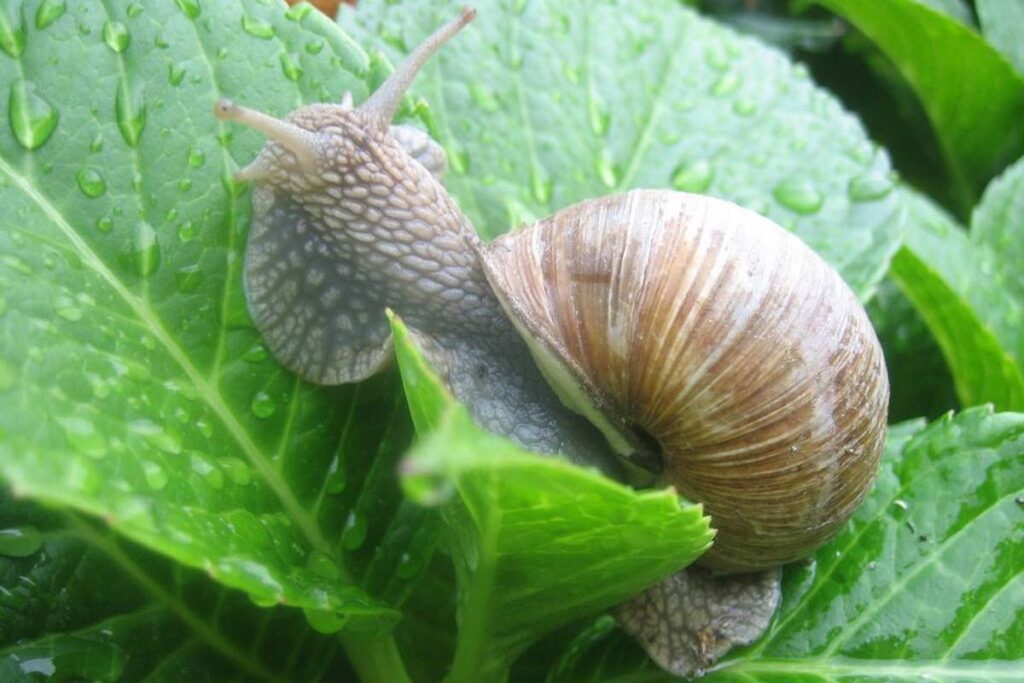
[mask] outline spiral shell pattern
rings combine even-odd
[[[586,414],[595,412],[618,430],[647,433],[661,446],[662,482],[690,500],[702,502],[718,533],[713,547],[700,563],[724,571],[759,570],[796,560],[823,544],[848,520],[875,478],[884,438],[888,400],[887,374],[880,345],[860,303],[836,272],[797,238],[765,218],[725,201],[677,192],[641,190],[580,203],[482,248],[487,277],[541,363],[560,365],[559,372],[548,372],[559,392]]]

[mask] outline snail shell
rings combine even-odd
[[[627,457],[652,448],[662,463],[660,483],[674,486],[685,498],[703,503],[719,535],[700,564],[725,571],[750,571],[778,566],[804,556],[828,540],[856,509],[875,477],[885,432],[889,382],[880,345],[861,305],[836,272],[800,240],[767,219],[726,201],[678,192],[643,190],[580,203],[480,248],[486,275],[555,390],[566,404],[593,420],[616,450]]]

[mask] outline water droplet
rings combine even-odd
[[[253,397],[251,401],[251,410],[256,417],[263,419],[269,418],[276,412],[277,406],[273,399],[264,391],[259,391]]]
[[[480,83],[472,83],[469,87],[470,94],[476,106],[486,112],[493,112],[500,109],[500,104],[493,90]]]
[[[299,3],[289,8],[285,14],[286,18],[293,21],[300,21],[307,16],[309,12],[313,9],[312,6],[306,3]]]
[[[303,611],[309,625],[313,630],[321,634],[330,635],[336,633],[342,629],[347,622],[347,617],[342,614],[324,610],[309,608],[304,608]]]
[[[20,257],[12,254],[2,254],[0,257],[0,263],[17,272],[24,275],[32,275],[34,271],[29,264]]]
[[[102,151],[104,142],[103,137],[101,133],[96,133],[90,143],[90,151],[93,153],[98,153]]]
[[[97,219],[96,226],[100,232],[107,233],[111,231],[113,227],[113,220],[109,217],[102,217]]]
[[[191,293],[198,290],[204,280],[204,274],[197,264],[191,264],[178,269],[175,275],[176,283],[179,291],[183,293]]]
[[[604,148],[595,160],[595,167],[599,177],[606,187],[613,188],[617,183],[617,174],[608,149]]]
[[[108,21],[104,24],[103,31],[103,39],[107,46],[116,53],[121,53],[129,46],[130,40],[130,35],[126,27],[122,23],[114,21]]]
[[[267,358],[267,349],[261,344],[257,343],[248,350],[242,355],[242,359],[247,362],[261,362]]]
[[[242,20],[242,26],[244,31],[249,34],[259,38],[268,40],[273,38],[275,33],[272,25],[265,21],[247,15],[243,15]]]
[[[159,266],[161,258],[161,251],[156,232],[150,224],[140,220],[135,224],[131,238],[126,249],[120,253],[119,262],[127,269],[133,271],[142,277],[147,277],[156,271]]]
[[[723,71],[729,66],[729,56],[727,51],[721,43],[711,43],[704,49],[704,57],[707,64],[714,69],[719,71]]]
[[[198,475],[210,486],[216,490],[220,490],[224,484],[224,474],[218,467],[203,456],[197,453],[192,453],[190,459],[191,470]]]
[[[312,551],[307,560],[306,566],[315,575],[328,580],[336,580],[340,578],[340,572],[336,563],[327,554],[317,551]]]
[[[182,451],[181,435],[172,429],[168,429],[146,418],[141,418],[127,422],[128,431],[143,437],[154,446],[163,451],[175,455]]]
[[[549,177],[544,169],[539,164],[534,164],[532,168],[531,177],[531,190],[536,201],[542,204],[547,204],[551,201],[553,189],[553,180]]]
[[[283,73],[287,79],[293,82],[297,82],[300,78],[303,72],[298,57],[286,52],[281,52],[279,56],[280,65]]]
[[[205,162],[205,154],[202,149],[195,147],[191,147],[188,152],[187,157],[188,166],[195,168],[199,168],[203,166]]]
[[[324,486],[326,494],[335,495],[341,494],[345,489],[347,485],[347,479],[346,468],[337,455],[332,462],[327,475]]]
[[[118,127],[126,143],[132,147],[136,147],[146,124],[146,106],[140,90],[130,93],[126,82],[122,79],[117,88],[115,103],[115,115]]]
[[[855,202],[863,202],[877,200],[887,195],[893,188],[893,182],[888,178],[881,175],[864,175],[851,179],[848,188],[848,194],[851,200]]]
[[[178,189],[183,192],[187,192],[191,189],[192,185],[192,179],[184,178],[178,181]]]
[[[251,470],[245,462],[237,458],[231,457],[227,457],[217,460],[220,467],[236,485],[243,486],[247,485],[251,482],[252,478]]]
[[[200,16],[201,8],[198,0],[176,0],[176,3],[183,13],[189,18],[194,20]]]
[[[54,301],[54,308],[57,314],[62,318],[69,321],[74,322],[80,321],[83,316],[83,312],[71,296],[64,294],[59,294]]]
[[[774,188],[773,195],[781,205],[799,214],[813,214],[821,208],[823,201],[823,197],[810,181],[801,179],[787,179]]]
[[[578,84],[580,80],[580,72],[578,66],[567,62],[563,64],[563,75],[570,84]]]
[[[754,114],[757,110],[757,104],[752,98],[740,97],[733,102],[733,111],[740,116],[749,116]]]
[[[465,152],[453,146],[449,146],[445,148],[452,172],[461,175],[466,175],[470,167],[469,157]]]
[[[609,131],[611,115],[602,99],[595,94],[590,97],[588,101],[588,117],[591,128],[595,135],[603,136]]]
[[[100,458],[107,454],[108,446],[105,438],[96,428],[92,421],[80,416],[68,416],[58,420],[70,445],[76,450],[89,457]]]
[[[27,557],[38,551],[42,544],[42,537],[36,527],[29,525],[0,529],[0,555],[11,557]]]
[[[305,43],[305,49],[308,54],[315,55],[319,54],[322,50],[324,46],[324,41],[318,38]]]
[[[671,181],[673,187],[677,190],[696,193],[704,192],[710,186],[715,174],[715,170],[707,160],[701,159],[682,163],[674,170]]]
[[[13,82],[10,88],[9,113],[11,128],[18,142],[28,150],[35,150],[44,144],[52,135],[59,121],[59,114],[50,103],[35,92],[35,84],[25,80]]]
[[[179,86],[182,82],[187,72],[185,67],[171,62],[168,66],[168,82],[173,86]]]
[[[82,169],[77,173],[76,178],[79,188],[87,197],[94,198],[102,196],[106,191],[106,182],[100,173],[92,168],[87,167]]]
[[[38,7],[35,18],[35,24],[38,30],[42,30],[46,28],[63,15],[66,10],[66,4],[65,0],[43,0]]]
[[[228,54],[228,50],[226,46],[223,46],[217,49],[216,56],[219,61],[224,60]]]
[[[8,16],[6,12],[0,10],[0,48],[11,57],[15,59],[19,58],[24,50],[26,42],[26,35],[22,13],[21,3],[13,3],[6,5],[10,10],[16,13],[16,16]]]
[[[141,465],[143,469],[144,477],[147,484],[152,490],[157,491],[162,490],[168,482],[169,478],[164,468],[155,462],[147,461],[142,461]]]
[[[196,237],[196,229],[194,225],[191,221],[187,221],[178,226],[178,236],[181,241],[187,243]]]
[[[737,74],[733,72],[729,72],[718,79],[713,85],[711,89],[711,94],[717,97],[722,97],[727,96],[735,92],[739,87],[741,80]]]
[[[359,549],[365,540],[368,526],[365,516],[357,514],[353,511],[348,514],[341,538],[341,544],[344,549],[348,551],[353,551]]]
[[[139,3],[133,3],[128,6],[126,11],[128,18],[134,18],[140,15],[144,10],[143,6]]]
[[[201,419],[196,421],[196,426],[204,437],[208,439],[212,437],[214,432],[213,428],[209,421]]]

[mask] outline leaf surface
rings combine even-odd
[[[999,165],[1019,156],[1024,149],[1024,134],[1019,123],[1024,117],[1024,80],[1004,57],[975,32],[955,19],[916,0],[876,0],[869,2],[854,0],[817,0],[823,5],[846,19],[878,45],[917,93],[934,127],[962,205],[970,207],[987,180],[998,170]]]
[[[458,640],[450,678],[453,682],[498,678],[509,661],[538,636],[573,619],[616,605],[659,579],[693,562],[710,544],[712,533],[700,506],[682,502],[673,490],[636,491],[560,459],[532,454],[473,425],[465,409],[453,401],[412,344],[400,319],[392,320],[396,352],[417,428],[426,437],[402,463],[401,474],[406,494],[424,504],[443,504],[443,517],[457,577]]]
[[[412,91],[431,103],[426,119],[432,134],[448,149],[447,184],[482,235],[491,237],[577,202],[639,187],[669,188],[718,196],[756,210],[797,233],[837,269],[862,299],[868,299],[897,245],[898,210],[887,157],[869,142],[860,124],[781,53],[705,19],[669,0],[650,2],[626,11],[616,2],[553,1],[505,3],[489,0],[475,3],[479,17],[425,66]],[[394,63],[434,27],[458,13],[459,0],[430,3],[370,0],[340,14],[341,23],[367,45],[377,43]]]
[[[923,429],[920,421],[891,428],[878,482],[848,527],[807,562],[789,566],[785,572],[783,603],[768,634],[761,641],[729,658],[703,680],[709,683],[756,683],[858,681],[1016,681],[1024,664],[1024,560],[1021,541],[1024,536],[1024,415],[974,408],[936,421]],[[624,634],[599,620],[570,644],[548,682],[675,681],[654,669]]]
[[[19,494],[103,517],[118,532],[246,592],[262,604],[286,603],[322,616],[321,625],[385,628],[399,613],[363,588],[394,605],[402,600],[417,572],[415,563],[397,573],[411,543],[428,556],[433,546],[424,511],[402,502],[390,468],[411,437],[412,429],[394,374],[357,387],[331,389],[308,385],[281,369],[269,356],[245,310],[240,275],[249,215],[249,195],[229,177],[263,145],[257,133],[216,122],[212,104],[223,95],[281,116],[304,101],[337,98],[346,89],[364,97],[368,58],[327,19],[307,6],[286,12],[284,5],[180,0],[175,3],[92,2],[62,12],[51,2],[5,5],[5,20],[20,39],[0,59],[0,119],[10,123],[0,130],[0,303],[0,475]]]

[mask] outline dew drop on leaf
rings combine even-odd
[[[251,404],[251,410],[256,417],[263,419],[269,418],[276,412],[277,406],[274,400],[264,391],[259,391],[252,397]]]
[[[29,525],[0,529],[0,555],[11,557],[27,557],[38,551],[42,544],[42,537],[36,527]]]
[[[346,469],[338,456],[335,456],[325,479],[324,488],[325,492],[330,495],[339,495],[344,491],[347,485],[347,476]]]
[[[715,176],[715,170],[707,160],[700,159],[682,163],[673,172],[671,183],[674,188],[681,191],[699,193],[707,190]]]
[[[96,226],[100,232],[107,233],[111,231],[113,227],[113,220],[108,216],[97,219]]]
[[[71,296],[64,294],[59,294],[54,301],[54,311],[62,318],[71,322],[77,322],[81,320],[83,316],[82,310]]]
[[[96,458],[102,458],[107,454],[108,448],[106,439],[96,428],[92,421],[82,416],[68,416],[58,420],[64,432],[68,442],[75,450],[89,457]]]
[[[130,45],[130,34],[124,24],[114,21],[108,21],[104,24],[103,31],[103,39],[107,46],[116,53],[121,53]]]
[[[181,241],[187,243],[196,237],[196,230],[194,225],[191,221],[187,221],[178,226],[178,236]]]
[[[333,580],[340,578],[340,572],[336,563],[327,554],[317,551],[312,551],[309,555],[306,565],[309,570],[316,575],[322,578]]]
[[[146,418],[140,418],[127,423],[128,431],[141,436],[154,446],[163,451],[175,455],[181,452],[182,448],[181,437],[176,431],[164,427]]]
[[[216,465],[200,454],[192,453],[190,459],[190,465],[193,472],[202,478],[204,482],[216,490],[220,490],[224,484],[224,474]]]
[[[303,72],[298,60],[298,58],[287,52],[280,52],[279,59],[283,74],[289,80],[293,82],[298,82]]]
[[[879,175],[862,175],[854,178],[850,180],[848,188],[848,194],[851,200],[855,202],[863,202],[877,200],[887,195],[893,188],[893,183],[889,178]]]
[[[43,0],[36,11],[35,22],[37,29],[42,30],[48,27],[65,13],[66,9],[66,4],[65,0]]]
[[[242,20],[242,27],[245,32],[251,35],[259,38],[268,40],[273,38],[275,34],[273,26],[267,22],[247,15],[243,15]]]
[[[127,269],[136,273],[142,277],[147,277],[158,269],[161,258],[161,252],[157,234],[149,223],[140,220],[134,226],[131,238],[126,248],[120,255],[120,263]]]
[[[618,182],[616,170],[613,163],[608,149],[604,148],[595,160],[595,169],[599,177],[605,186],[612,189]]]
[[[305,49],[308,54],[314,55],[319,54],[322,50],[324,46],[324,41],[320,39],[315,39],[310,41],[305,44]]]
[[[787,179],[773,188],[773,196],[781,205],[799,214],[813,214],[821,208],[823,201],[823,196],[810,181],[801,179]]]
[[[327,635],[336,633],[342,629],[348,620],[344,615],[329,611],[309,608],[304,608],[304,613],[308,623],[313,630],[319,633]]]
[[[422,553],[412,553],[406,552],[401,555],[396,571],[396,577],[404,579],[410,579],[420,574],[425,565],[426,556]]]
[[[145,10],[141,3],[136,2],[129,5],[126,11],[128,18],[136,18]]]
[[[740,97],[733,102],[733,110],[737,115],[744,116],[749,116],[754,114],[757,110],[757,104],[752,98]]]
[[[32,275],[34,271],[30,265],[23,259],[17,255],[9,254],[2,254],[0,257],[0,264],[1,264],[23,275]]]
[[[21,13],[21,3],[6,3],[4,10],[0,10],[0,47],[6,54],[15,59],[19,58],[24,50],[26,42],[26,34],[24,26],[24,19]],[[16,16],[7,15],[7,11],[15,12]]]
[[[344,549],[348,551],[354,551],[361,547],[366,538],[367,530],[367,521],[365,516],[352,511],[347,517],[341,538],[341,544]]]
[[[96,198],[105,194],[107,188],[105,180],[99,172],[92,168],[87,167],[80,170],[76,176],[77,183],[80,189],[87,197]]]
[[[588,118],[591,128],[595,135],[604,136],[608,131],[610,127],[611,115],[602,99],[598,95],[594,94],[588,100]]]
[[[261,344],[257,343],[248,350],[242,355],[242,359],[247,362],[261,362],[267,358],[267,352],[265,347]]]
[[[118,86],[115,101],[115,116],[118,127],[126,143],[132,147],[136,147],[146,124],[146,105],[140,91],[130,92],[126,81],[122,79]]]
[[[179,268],[175,274],[175,279],[179,292],[184,293],[191,293],[197,291],[203,282],[204,278],[204,274],[198,265],[193,264]]]
[[[734,72],[729,72],[718,79],[711,87],[711,94],[717,97],[724,97],[730,95],[736,91],[740,84],[740,79]]]
[[[194,20],[200,16],[201,10],[198,0],[175,0],[179,8],[188,18]]]
[[[496,111],[500,108],[500,104],[494,92],[486,86],[480,83],[472,83],[469,87],[469,91],[475,105],[482,110],[486,112],[491,112]]]
[[[252,478],[251,471],[247,464],[239,458],[230,457],[226,457],[218,460],[220,467],[227,475],[233,483],[239,486],[244,486],[249,484]]]
[[[531,189],[533,196],[537,202],[547,205],[551,200],[553,189],[553,182],[543,167],[538,164],[533,164],[531,172]]]
[[[167,474],[163,467],[156,463],[151,461],[142,461],[141,465],[142,467],[145,480],[150,489],[157,491],[162,490],[167,484],[169,479]]]
[[[203,166],[205,162],[205,154],[201,148],[193,147],[189,149],[187,156],[188,165],[194,168],[199,168]]]
[[[178,189],[182,192],[187,192],[191,189],[192,185],[192,179],[184,178],[178,181]]]
[[[293,5],[285,13],[286,18],[293,21],[300,21],[307,16],[312,9],[313,9],[311,5],[304,2]]]
[[[179,86],[182,82],[186,74],[186,68],[173,63],[168,64],[168,81],[171,86]]]
[[[44,144],[52,135],[59,121],[59,113],[49,102],[36,93],[34,84],[25,80],[14,81],[10,87],[9,108],[9,117],[12,131],[20,144],[28,150],[35,150]]]

